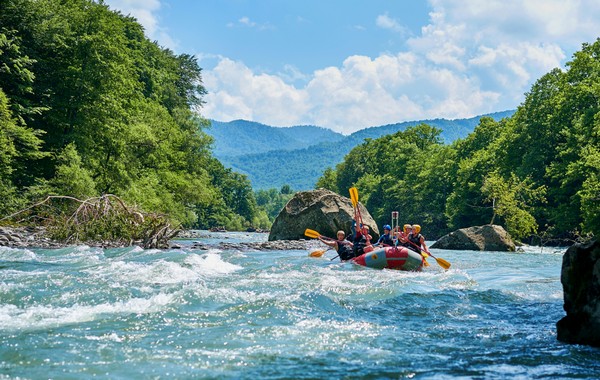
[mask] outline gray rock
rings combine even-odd
[[[501,226],[495,225],[486,225],[460,229],[444,236],[435,242],[430,248],[461,250],[497,251],[515,251],[515,244],[510,236]]]
[[[351,200],[325,189],[297,192],[281,211],[274,222],[269,235],[268,241],[283,240],[293,240],[306,239],[304,233],[307,228],[314,230],[325,236],[335,237],[338,230],[342,230],[349,234],[354,216],[354,212]],[[369,226],[373,239],[378,239],[379,231],[375,222],[365,207],[359,201],[359,208],[364,225]]]
[[[564,300],[563,307],[567,315],[557,323],[557,339],[566,343],[583,344],[600,347],[600,242],[594,241],[586,244],[576,244],[568,249],[563,257],[561,273],[561,282],[563,286]]]

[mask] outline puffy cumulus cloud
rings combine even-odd
[[[491,0],[484,1],[473,0],[430,0],[433,11],[443,13],[450,24],[464,24],[469,26],[470,32],[477,39],[495,37],[502,41],[513,40],[545,41],[554,40],[561,44],[570,44],[576,48],[583,42],[582,38],[592,41],[597,37],[597,21],[600,16],[600,2],[593,0]]]
[[[204,72],[204,84],[210,93],[205,98],[206,104],[201,111],[205,116],[216,120],[229,121],[235,119],[244,119],[264,122],[274,126],[295,125],[304,121],[303,115],[308,111],[306,93],[287,84],[279,76],[263,74],[256,74],[243,64],[223,57],[213,70]]]
[[[328,127],[340,132],[348,134],[365,127],[400,122],[398,121],[440,117],[453,118],[472,116],[478,111],[491,112],[500,94],[480,90],[478,81],[444,68],[422,65],[416,55],[409,53],[401,53],[396,55],[383,55],[375,59],[363,56],[351,56],[344,61],[341,67],[328,67],[314,72],[309,82],[301,88],[286,84],[279,76],[254,73],[242,63],[223,58],[214,69],[204,73],[204,83],[209,92],[206,98],[207,103],[202,111],[205,116],[217,120],[226,121],[241,118],[278,126],[311,124]]]
[[[516,107],[535,80],[553,68],[560,67],[572,52],[580,48],[581,43],[594,41],[597,36],[597,29],[593,26],[600,17],[600,2],[589,0],[568,1],[560,0],[539,0],[517,1],[491,0],[483,2],[476,0],[431,0],[430,23],[422,28],[421,35],[410,39],[408,43],[411,51],[421,55],[435,67],[445,67],[458,73],[462,72],[473,81],[478,81],[482,93],[493,92],[500,94],[494,108],[498,110]]]

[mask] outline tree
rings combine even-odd
[[[252,190],[246,177],[225,170],[212,156],[210,145],[213,140],[202,131],[209,124],[196,113],[202,105],[206,91],[202,83],[201,70],[194,56],[187,54],[177,55],[147,39],[140,24],[134,19],[112,11],[104,3],[90,0],[8,0],[0,2],[0,82],[5,87],[7,115],[21,134],[19,138],[12,136],[6,146],[6,173],[12,176],[12,188],[33,197],[56,191],[79,193],[114,194],[147,210],[167,214],[175,222],[189,226],[210,221],[227,221],[240,228],[255,218],[256,207]],[[30,138],[40,136],[49,155],[40,155],[36,140]],[[15,154],[10,153],[13,142],[26,145]]]
[[[508,232],[515,238],[520,239],[536,233],[538,226],[534,217],[528,212],[530,200],[537,202],[544,201],[545,187],[541,187],[536,189],[532,188],[531,181],[527,179],[522,181],[518,179],[513,172],[508,180],[503,179],[496,171],[488,174],[481,189],[486,201],[492,202],[493,215],[490,224],[493,224],[496,216],[500,217],[505,221]]]
[[[322,175],[317,181],[315,188],[323,188],[338,193],[339,191],[336,184],[337,182],[336,171],[330,167],[325,169]]]

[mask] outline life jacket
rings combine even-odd
[[[388,246],[393,246],[394,244],[392,237],[388,234],[383,234],[377,242]]]
[[[357,233],[355,236],[353,244],[353,253],[354,257],[358,257],[364,253],[364,249],[366,245],[367,241],[366,237],[361,233]]]
[[[417,251],[419,253],[421,253],[421,240],[422,236],[420,233],[416,235],[410,234],[408,236],[408,240],[414,244],[410,244],[410,248]]]
[[[353,250],[349,247],[350,243],[346,240],[336,240],[337,244],[336,246],[337,248],[336,250],[339,256],[342,261],[348,260],[354,257]]]

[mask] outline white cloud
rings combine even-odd
[[[287,84],[278,76],[263,74],[254,74],[251,70],[241,63],[233,61],[227,58],[222,58],[214,69],[204,73],[204,84],[210,90],[206,98],[207,103],[201,112],[206,116],[218,120],[228,121],[234,119],[243,119],[267,122],[271,125],[291,125],[302,123],[302,116],[307,110],[307,105],[306,93]]]
[[[159,20],[157,15],[161,8],[161,0],[105,0],[105,2],[111,9],[120,11],[121,13],[135,17],[145,30],[146,36],[152,40],[157,40],[162,46],[176,51],[177,46],[177,42],[171,37],[167,30],[159,25]]]
[[[278,76],[254,73],[242,63],[223,58],[216,67],[205,74],[204,82],[209,91],[206,99],[207,104],[201,112],[207,117],[223,121],[240,118],[257,121],[277,126],[285,126],[301,124],[312,124],[329,127],[340,132],[349,133],[365,127],[423,118],[446,117],[454,118],[473,115],[473,109],[485,108],[487,104],[496,102],[500,94],[489,91],[481,91],[474,80],[446,69],[439,69],[418,65],[418,56],[408,53],[402,53],[397,55],[383,55],[375,59],[363,56],[353,56],[346,59],[341,67],[330,67],[315,71],[310,81],[302,88],[297,88],[284,82]]]
[[[203,71],[204,83],[209,93],[205,99],[207,103],[201,111],[204,116],[224,121],[241,118],[278,126],[314,124],[349,133],[365,127],[409,120],[436,118],[463,118],[517,107],[535,80],[553,68],[560,67],[583,42],[593,42],[598,36],[597,22],[600,18],[600,3],[596,0],[430,0],[429,20],[418,35],[404,41],[406,32],[393,13],[381,14],[371,21],[379,27],[390,31],[405,46],[403,51],[383,53],[376,57],[353,55],[336,65],[322,68],[310,73],[302,73],[291,62],[276,74],[266,74],[226,57],[212,57],[215,67]],[[107,3],[135,16],[145,27],[150,38],[156,38],[163,44],[168,35],[162,35],[156,15],[160,6],[160,0],[108,0]],[[244,16],[231,26],[264,28],[270,25],[262,25]]]
[[[378,16],[377,17],[375,22],[378,27],[391,30],[395,32],[403,33],[407,33],[407,29],[403,26],[396,20],[390,17],[388,13],[386,13]]]
[[[252,27],[256,26],[256,23],[251,21],[250,20],[248,17],[243,17],[238,20],[238,22],[241,24],[247,26]]]
[[[247,16],[243,16],[235,22],[229,22],[226,26],[230,28],[241,27],[254,28],[260,30],[271,30],[275,29],[270,23],[259,24],[248,17]]]

